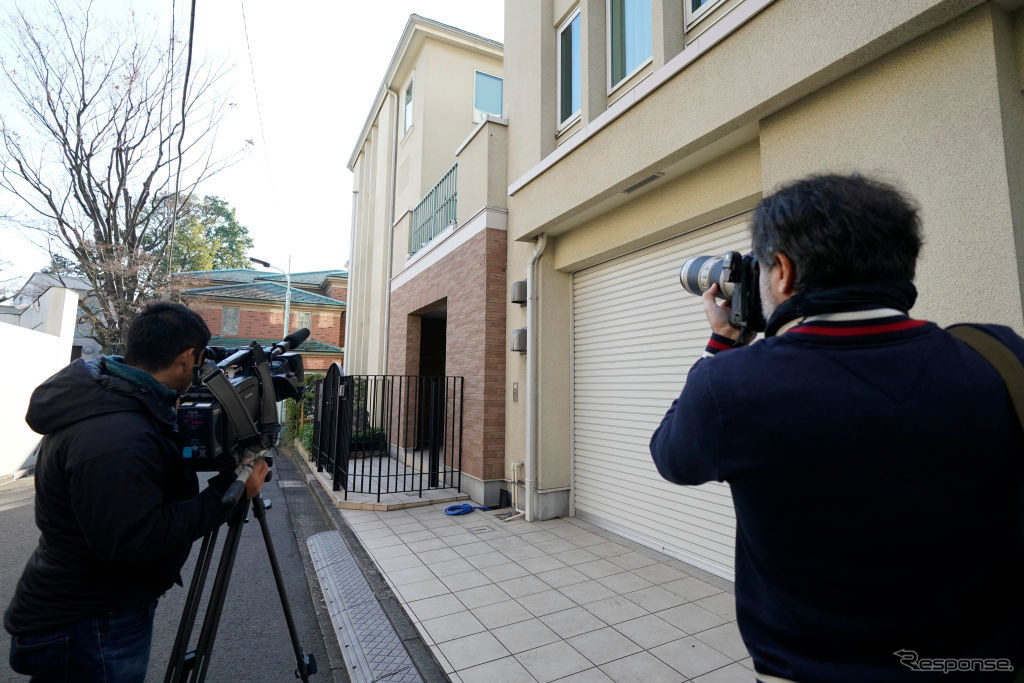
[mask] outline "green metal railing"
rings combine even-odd
[[[456,223],[457,211],[456,163],[440,179],[413,210],[409,253],[414,254],[450,225]]]

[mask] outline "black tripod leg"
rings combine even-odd
[[[257,495],[252,501],[254,515],[259,522],[287,625],[297,663],[296,677],[308,682],[310,676],[317,672],[315,658],[302,650],[288,599],[270,532],[266,519],[266,512],[261,496]]]
[[[205,584],[211,562],[218,533],[217,528],[203,536],[203,542],[200,550],[177,632],[164,680],[165,683],[172,683],[182,678],[186,673],[185,662],[188,644],[192,634],[202,594],[202,589]]]
[[[238,505],[229,523],[229,528],[211,593],[198,643],[189,664],[190,681],[204,681],[209,664],[214,642],[238,548],[245,514],[248,504],[243,503]]]

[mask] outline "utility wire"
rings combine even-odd
[[[172,217],[169,237],[168,260],[168,276],[170,275],[173,259],[174,239],[176,224],[180,186],[180,176],[183,152],[183,142],[185,134],[187,105],[188,101],[187,97],[192,59],[195,21],[196,0],[191,0],[191,10],[186,67],[182,89],[181,118],[181,130],[177,145],[178,152],[175,177]],[[174,38],[173,33],[174,27],[174,4],[172,0],[172,42]],[[171,68],[173,74],[173,41],[172,44],[172,57]]]
[[[240,0],[240,5],[248,57],[250,68],[250,72],[259,126],[261,140],[263,144],[264,157],[272,192],[274,188],[272,168],[269,157],[268,145],[266,139],[264,126],[253,61],[245,11],[244,0]]]

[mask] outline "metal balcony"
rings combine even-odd
[[[457,219],[457,191],[456,180],[457,162],[440,179],[413,210],[410,237],[409,255],[414,254],[449,226],[455,224]]]

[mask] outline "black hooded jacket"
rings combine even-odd
[[[38,454],[35,475],[35,517],[41,533],[38,545],[27,563],[5,617],[5,629],[16,635],[49,631],[108,612],[139,606],[157,598],[175,583],[193,542],[227,519],[219,504],[223,476],[200,494],[196,475],[183,468],[174,437],[177,422],[173,400],[154,389],[111,374],[107,358],[94,361],[77,360],[39,386],[32,395],[26,419],[32,430],[45,435]]]

